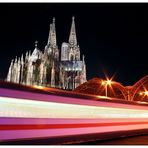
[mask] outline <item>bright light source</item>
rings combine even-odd
[[[141,101],[140,102],[140,103],[145,104],[147,104],[147,102]]]
[[[103,99],[107,99],[109,97],[103,96],[97,96],[100,100],[100,98]]]
[[[44,87],[43,86],[33,85],[34,88],[40,89],[44,89]]]
[[[112,81],[108,79],[106,81],[102,81],[102,83],[100,84],[105,85],[106,84],[107,85],[111,85],[112,83]]]
[[[139,95],[143,95],[148,96],[148,91],[143,91],[145,92],[140,92]]]
[[[107,89],[108,85],[111,87],[112,82],[113,84],[112,79],[108,79],[108,77],[106,81],[102,81],[102,83],[100,84],[105,85],[105,92],[107,98]]]
[[[148,95],[148,91],[145,91],[144,93],[147,97]]]
[[[107,85],[111,85],[112,83],[112,81],[110,80],[108,80],[106,81]]]
[[[141,93],[140,91],[139,95],[143,95],[142,91]]]
[[[59,102],[40,101],[23,99],[24,98],[22,98],[1,97],[0,98],[0,117],[11,117],[32,118],[64,118],[68,119],[70,118],[83,119],[81,118],[97,119],[108,118],[106,119],[113,118],[148,118],[148,113],[147,106],[143,106],[139,107],[135,105],[130,105],[130,109],[129,106],[125,104],[105,102],[100,102],[99,105],[94,104],[96,103],[89,105],[81,104],[69,104],[63,101],[63,103]],[[64,97],[61,97],[61,99],[65,99]],[[65,98],[68,99],[74,99],[69,97],[70,98]],[[40,93],[39,96],[43,96]],[[55,98],[58,96],[54,96]],[[48,94],[47,97],[49,97]],[[78,101],[78,99],[75,100]]]

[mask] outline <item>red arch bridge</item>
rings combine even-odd
[[[80,93],[91,94],[105,96],[114,97],[112,98],[117,98],[130,101],[137,101],[148,102],[148,75],[146,75],[146,76],[142,78],[138,81],[132,86],[124,86],[118,82],[105,80],[97,78],[94,78],[81,85],[77,87],[74,91]],[[106,94],[106,88],[107,90],[107,96]]]

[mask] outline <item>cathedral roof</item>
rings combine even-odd
[[[29,61],[36,62],[36,60],[41,58],[42,52],[38,49],[37,45],[38,41],[35,41],[35,48],[33,52],[32,53],[32,54],[29,59],[31,60]]]
[[[38,59],[42,58],[41,57],[42,52],[38,49],[36,48],[35,48],[30,58],[31,61],[34,62]]]

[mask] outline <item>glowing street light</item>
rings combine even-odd
[[[100,84],[105,85],[105,92],[107,98],[107,89],[108,85],[111,86],[112,82],[112,81],[107,78],[107,80],[106,81],[102,81],[102,83]]]
[[[144,91],[139,93],[139,94],[141,97],[142,100],[144,97],[148,97],[148,91],[146,90]]]
[[[106,80],[107,85],[111,85],[112,83],[112,81],[108,79],[107,82]]]
[[[100,84],[105,85],[105,81],[101,81],[103,82]]]
[[[145,92],[140,92],[139,95],[143,95],[148,96],[148,91],[143,91]]]
[[[145,96],[148,96],[148,91],[146,91],[144,92]]]
[[[143,92],[140,92],[139,95],[143,95]]]

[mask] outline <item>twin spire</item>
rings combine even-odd
[[[73,15],[72,19],[71,30],[70,30],[69,43],[72,45],[77,45],[76,31],[75,24],[75,20],[73,19],[75,19]]]
[[[50,28],[48,40],[48,46],[50,43],[51,46],[56,47],[57,46],[56,35],[55,22],[55,18],[53,18],[53,20],[51,24],[50,23]],[[76,33],[75,22],[74,18],[75,19],[73,15],[72,20],[71,28],[69,38],[69,43],[72,45],[77,45],[77,40]]]
[[[49,33],[48,44],[49,44],[54,47],[58,46],[57,45],[56,39],[56,35],[55,22],[55,18],[53,18],[53,21],[51,25],[50,23],[50,29]]]

